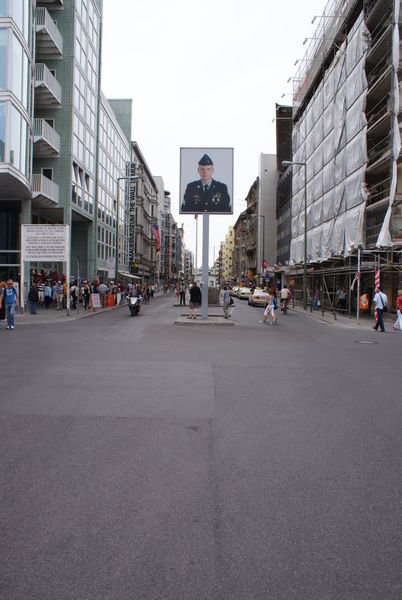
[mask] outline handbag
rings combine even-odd
[[[230,297],[229,305],[233,305],[234,303],[233,299],[234,298]]]
[[[388,311],[388,307],[385,304],[383,300],[383,298],[381,294],[380,295],[381,301],[383,305],[382,312],[385,313]]]

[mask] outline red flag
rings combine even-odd
[[[156,252],[159,252],[160,250],[160,238],[158,225],[155,222],[152,226],[152,233],[154,236],[156,240]]]

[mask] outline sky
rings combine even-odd
[[[313,37],[318,22],[311,23],[314,16],[323,14],[327,0],[247,0],[205,0],[201,3],[189,0],[103,0],[102,89],[107,98],[133,98],[133,122],[132,139],[137,141],[152,173],[163,178],[165,189],[171,192],[171,209],[176,222],[184,225],[184,240],[186,248],[196,254],[196,222],[193,216],[179,214],[180,147],[234,147],[234,215],[210,215],[209,240],[209,264],[213,263],[230,225],[234,225],[238,216],[246,207],[245,198],[258,173],[260,153],[275,154],[275,103],[291,105],[292,82],[286,83],[296,72],[295,60],[303,58],[307,47],[302,44],[305,37]],[[201,266],[202,219],[198,218],[198,266]]]

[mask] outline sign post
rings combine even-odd
[[[202,259],[202,302],[201,311],[202,319],[205,320],[208,318],[208,286],[209,264],[209,214],[203,214],[203,236]]]

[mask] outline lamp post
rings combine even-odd
[[[307,162],[282,161],[282,165],[286,167],[296,165],[304,167],[304,261],[303,284],[303,306],[304,310],[307,310]]]
[[[115,249],[116,255],[115,276],[116,286],[118,279],[119,255],[119,207],[120,209],[119,199],[120,181],[125,180],[133,181],[138,180],[141,176],[135,175],[133,176],[123,176],[117,178],[117,194],[116,229],[116,244]],[[133,233],[136,235],[136,232]]]

